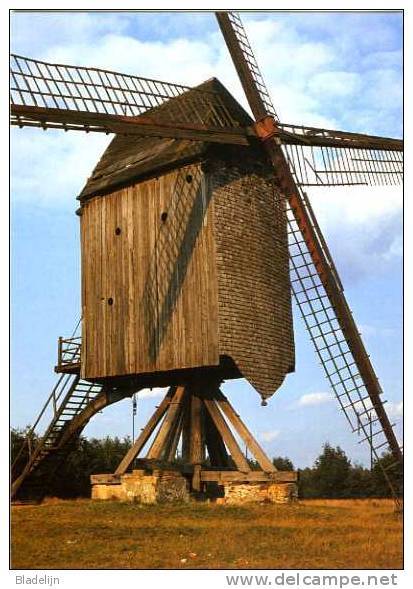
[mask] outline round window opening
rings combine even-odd
[[[163,212],[161,215],[161,219],[163,223],[165,223],[167,219],[168,215],[168,213],[167,212]]]
[[[191,174],[187,174],[189,175],[186,175],[186,179],[187,183],[191,183],[193,179],[192,175]]]
[[[122,234],[121,233],[121,228],[119,227],[118,226],[115,230],[115,234],[118,235]]]
[[[111,297],[109,298],[108,299],[108,305],[111,305],[109,306],[113,305],[113,301],[114,302],[112,297]]]

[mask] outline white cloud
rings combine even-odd
[[[388,327],[378,326],[367,324],[362,324],[358,323],[358,327],[360,332],[363,337],[390,337],[395,335],[398,333],[397,329]]]
[[[166,394],[167,389],[163,388],[155,387],[151,389],[143,389],[137,393],[139,399],[153,398],[157,398],[164,397]]]
[[[393,418],[402,417],[403,415],[403,401],[395,402],[392,401],[388,401],[385,406],[386,413],[387,413],[389,417]]]
[[[403,194],[401,186],[382,186],[362,187],[335,187],[333,190],[319,187],[309,189],[308,193],[322,231],[325,235],[340,274],[344,273],[346,281],[358,278],[368,271],[382,272],[402,257],[402,228]]]
[[[80,132],[65,133],[55,130],[44,131],[37,129],[13,129],[11,136],[12,174],[11,184],[14,203],[32,203],[37,206],[77,208],[75,199],[79,194],[92,170],[109,141],[108,137],[102,134],[92,133],[87,135]]]
[[[213,75],[213,48],[207,42],[185,39],[174,39],[166,42],[156,41],[141,41],[129,36],[110,34],[100,39],[92,45],[85,40],[84,44],[79,44],[50,48],[44,57],[46,61],[79,65],[85,65],[85,55],[87,55],[87,65],[146,77],[191,85],[198,84]]]
[[[303,394],[299,399],[297,403],[300,406],[314,406],[324,404],[331,401],[333,398],[332,394],[327,392],[317,392],[313,393]]]
[[[265,442],[270,442],[274,440],[279,436],[280,432],[279,430],[272,430],[268,431],[262,432],[259,435],[260,439]]]
[[[353,186],[335,187],[334,191],[320,187],[315,187],[311,189],[312,204],[320,221],[326,226],[339,224],[352,225],[366,229],[366,224],[373,225],[381,220],[402,213],[402,191],[401,186],[377,186],[367,187]]]
[[[372,403],[370,399],[366,399],[362,401],[358,401],[353,404],[354,408],[357,413],[364,413],[369,410],[373,408],[373,407]],[[365,415],[363,415],[364,420],[365,419]]]
[[[384,404],[384,408],[387,414],[390,419],[395,418],[399,418],[403,416],[403,401],[396,402],[392,401],[388,401]],[[359,413],[363,413],[362,419],[365,420],[366,418],[365,412],[370,410],[374,411],[372,403],[369,398],[363,401],[359,401],[354,404],[354,409]],[[373,416],[376,414],[374,412]]]

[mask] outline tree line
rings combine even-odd
[[[303,498],[353,498],[386,497],[390,496],[389,486],[383,473],[382,466],[388,467],[395,461],[390,454],[385,454],[369,469],[357,463],[353,464],[341,448],[325,443],[313,466],[299,470],[299,496]],[[131,440],[128,436],[122,439],[109,437],[101,439],[80,437],[75,448],[68,456],[51,485],[50,495],[69,498],[90,496],[90,474],[113,473],[123,457],[131,446]],[[24,441],[26,431],[11,429],[11,461],[13,462]],[[401,492],[402,473],[400,468],[392,468],[387,471],[394,488]],[[293,462],[287,457],[273,457],[273,464],[280,470],[294,470]],[[260,468],[257,462],[249,460],[251,468],[256,469]]]

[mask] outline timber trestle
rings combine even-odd
[[[277,470],[235,411],[216,383],[198,383],[185,386],[171,387],[126,455],[121,462],[113,475],[95,475],[92,482],[108,482],[118,480],[129,469],[136,467],[150,470],[166,470],[172,467],[179,470],[190,479],[190,489],[195,493],[204,491],[206,483],[245,482],[295,482],[296,472],[281,472]],[[241,439],[259,465],[261,470],[253,470],[236,439],[236,435]],[[148,446],[145,457],[139,459],[139,455],[146,445]]]

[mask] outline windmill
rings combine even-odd
[[[361,434],[379,465],[382,452],[389,450],[394,460],[383,472],[395,497],[398,493],[389,469],[402,465],[402,453],[386,412],[379,383],[346,300],[338,274],[304,187],[401,183],[403,170],[403,144],[401,140],[280,123],[238,14],[222,12],[215,14],[252,112],[252,119],[216,78],[194,88],[99,69],[47,63],[15,55],[11,59],[11,121],[13,125],[116,134],[79,196],[82,256],[82,337],[59,338],[57,372],[61,375],[13,464],[13,497],[41,497],[86,424],[100,410],[149,386],[169,386],[169,391],[112,475],[97,475],[92,482],[116,486],[134,465],[146,473],[169,472],[173,465],[197,493],[210,484],[267,482],[294,483],[297,473],[278,472],[219,388],[224,379],[247,377],[266,403],[295,365],[291,307],[291,294],[298,306],[330,385],[352,430]],[[234,430],[259,462],[260,471],[252,471],[235,437]],[[35,434],[44,416],[50,421],[40,437]],[[182,458],[179,469],[175,460],[179,448]]]

